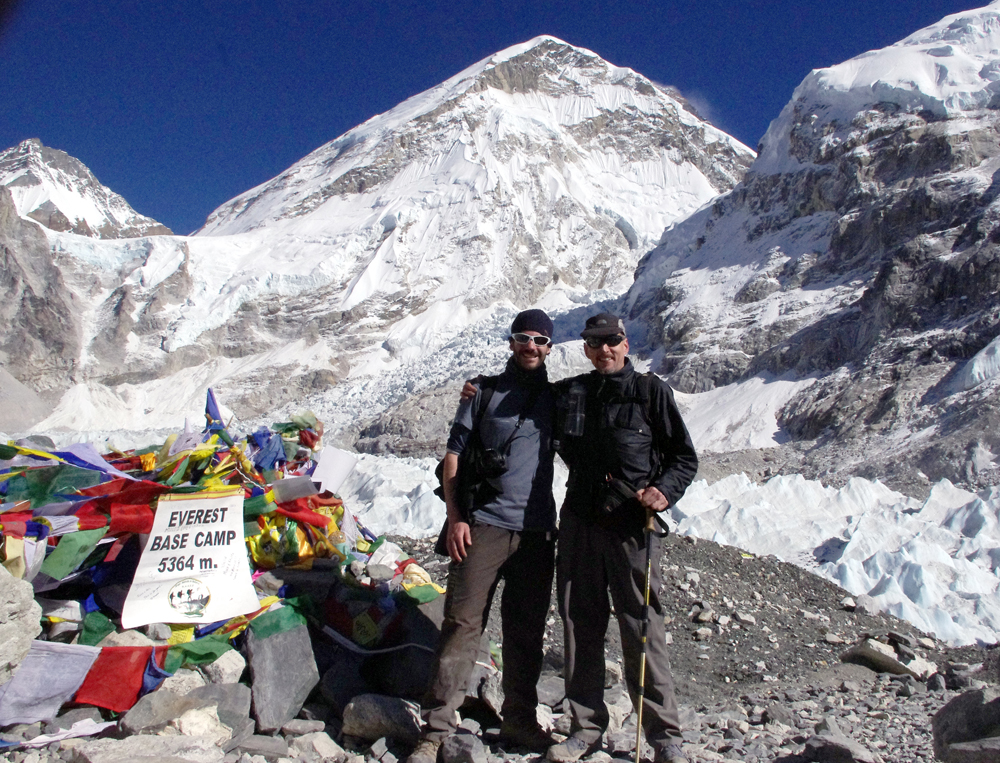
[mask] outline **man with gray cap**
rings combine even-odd
[[[594,372],[557,383],[561,398],[572,406],[558,435],[560,454],[570,468],[565,501],[560,513],[557,597],[565,631],[565,681],[567,702],[572,718],[571,737],[547,750],[550,761],[572,763],[598,749],[610,718],[604,700],[604,642],[612,604],[621,633],[626,682],[634,704],[642,703],[643,732],[654,751],[654,763],[684,762],[678,713],[666,646],[663,606],[659,596],[661,537],[644,534],[648,513],[660,512],[678,501],[697,472],[697,456],[669,387],[655,375],[638,373],[627,356],[629,346],[624,324],[616,315],[604,313],[588,318],[583,333],[585,353],[594,366]],[[648,631],[643,631],[647,551],[650,557]],[[644,679],[640,687],[644,635],[648,637]]]
[[[452,427],[443,464],[443,483],[448,520],[444,537],[450,562],[443,623],[436,656],[435,675],[422,703],[424,726],[420,740],[407,763],[435,763],[442,741],[456,730],[456,711],[463,701],[497,584],[504,579],[501,613],[503,637],[503,691],[501,743],[542,752],[554,741],[536,723],[537,684],[542,668],[544,632],[554,572],[555,507],[552,495],[554,396],[544,363],[551,348],[552,322],[542,310],[521,311],[514,319],[509,335],[510,358],[499,377],[481,377],[473,398],[462,401]]]

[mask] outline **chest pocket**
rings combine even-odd
[[[644,402],[639,398],[617,398],[605,406],[605,427],[609,429],[626,430],[642,435],[650,436],[651,428],[646,414]]]

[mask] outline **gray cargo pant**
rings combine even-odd
[[[596,741],[608,727],[609,715],[604,699],[605,658],[604,642],[610,616],[609,592],[619,626],[623,651],[626,683],[634,705],[637,701],[642,648],[641,626],[644,603],[646,562],[644,533],[641,528],[597,525],[575,516],[564,508],[561,514],[557,566],[557,597],[565,631],[565,678],[567,699],[573,722],[573,732],[588,742]],[[663,606],[659,596],[661,577],[659,564],[663,541],[654,535],[652,540],[649,617],[647,637],[643,709],[643,725],[647,741],[656,751],[681,741],[681,732],[665,637]]]
[[[545,622],[549,610],[554,569],[554,534],[541,531],[512,531],[480,523],[472,526],[472,544],[465,559],[449,566],[444,618],[437,650],[434,678],[422,703],[423,737],[440,742],[456,730],[456,712],[463,702],[479,650],[481,636],[486,626],[494,593],[501,577],[505,584],[501,602],[501,618],[503,637],[503,672],[502,685],[505,697],[501,713],[505,723],[536,725],[537,685],[542,667]]]

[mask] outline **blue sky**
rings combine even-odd
[[[186,235],[197,228],[217,205],[271,178],[329,140],[501,49],[548,33],[681,91],[715,124],[753,148],[803,77],[810,71],[892,43],[946,15],[985,4],[946,0],[876,0],[727,2],[720,0],[603,2],[368,0],[358,2],[206,0],[161,3],[0,0],[0,150],[34,137],[83,161],[105,185],[124,196],[136,210]]]

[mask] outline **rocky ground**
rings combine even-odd
[[[933,760],[930,718],[960,690],[998,682],[998,649],[982,647],[951,648],[891,616],[850,611],[842,603],[848,593],[831,583],[774,557],[761,558],[707,541],[670,536],[662,560],[667,628],[673,643],[671,659],[691,761],[737,760],[746,761],[852,760],[915,761]],[[925,682],[842,662],[839,656],[867,636],[911,644],[912,652],[937,665],[940,675]],[[624,687],[613,667],[609,672],[608,703],[624,709],[613,715],[619,728],[605,736],[605,753],[619,759],[634,757],[634,718]],[[562,623],[553,609],[546,635],[546,682],[558,681],[562,650]],[[821,729],[832,727],[859,746],[847,757],[806,745],[819,723]],[[432,554],[432,540],[393,539],[443,582],[447,569],[445,560]],[[608,632],[606,656],[609,661],[621,665],[621,647],[614,622]],[[489,625],[490,638],[501,643],[496,601]],[[495,755],[510,757],[493,746]]]
[[[855,608],[845,604],[845,591],[795,566],[710,542],[669,536],[661,562],[672,659],[687,752],[692,763],[723,760],[762,761],[933,761],[932,717],[960,693],[997,683],[1000,650],[986,647],[950,648],[892,617],[865,613],[870,602],[859,596]],[[0,756],[11,763],[134,763],[141,759],[186,760],[196,763],[376,763],[400,763],[413,747],[417,731],[413,705],[370,689],[351,689],[349,655],[313,633],[313,649],[323,678],[294,721],[274,723],[273,730],[251,735],[250,689],[235,680],[243,664],[232,651],[236,671],[229,682],[187,685],[198,673],[187,669],[168,680],[176,684],[148,695],[122,719],[109,740],[67,740],[36,749],[15,748]],[[498,675],[487,673],[463,711],[462,731],[442,749],[441,763],[494,763],[540,759],[522,749],[508,749],[498,741]],[[612,720],[601,751],[590,757],[592,763],[635,759],[635,717],[621,677],[621,649],[615,625],[608,632],[606,697]],[[539,685],[540,716],[558,734],[568,732],[568,718],[562,714],[562,626],[554,609],[547,623],[545,669]],[[65,711],[55,722],[3,729],[0,740],[29,740],[80,720],[117,720],[92,707]],[[390,538],[444,585],[448,561],[432,552],[433,539]],[[863,642],[888,654],[889,667],[878,673],[868,660],[844,662],[841,655]],[[395,664],[395,685],[413,684],[427,664],[412,653]],[[501,645],[497,596],[488,626],[488,639]],[[310,583],[330,585],[330,571],[321,567],[305,574]],[[904,664],[919,672],[919,678],[889,673]],[[961,760],[999,760],[992,747],[986,756]],[[989,692],[979,704],[994,703]],[[215,743],[208,733],[222,733]]]

